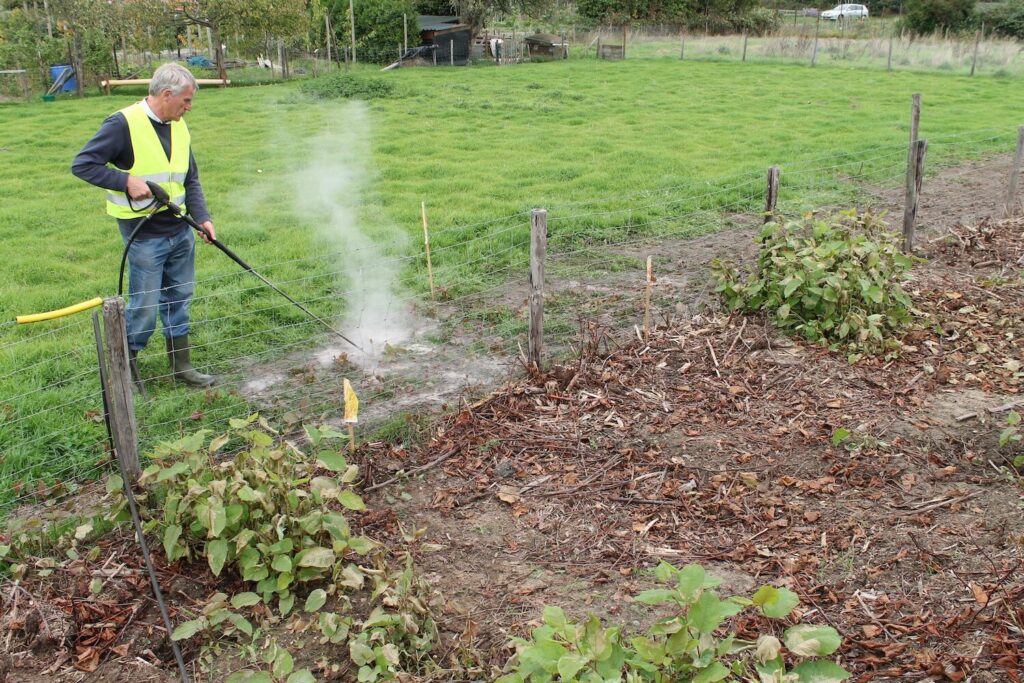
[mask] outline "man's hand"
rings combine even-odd
[[[129,197],[133,200],[141,200],[153,197],[152,193],[144,180],[138,177],[132,176],[128,176],[126,188]]]
[[[203,240],[207,243],[212,243],[212,240],[216,240],[216,235],[214,227],[212,221],[208,220],[200,224],[206,232],[200,234]]]

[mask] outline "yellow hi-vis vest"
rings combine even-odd
[[[189,167],[190,153],[190,135],[184,120],[171,121],[171,152],[168,158],[146,111],[139,102],[120,110],[127,122],[134,156],[134,165],[127,171],[131,175],[158,184],[166,190],[171,200],[185,211],[185,190],[184,181]],[[146,216],[152,206],[148,200],[133,201],[130,205],[126,193],[107,191],[107,214],[120,219],[131,219]],[[133,209],[133,205],[141,210]]]

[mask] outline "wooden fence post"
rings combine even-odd
[[[892,29],[890,32],[888,48],[887,71],[892,72],[892,58],[894,37],[895,29]]]
[[[643,337],[645,341],[647,340],[651,329],[650,319],[651,315],[651,305],[653,282],[653,258],[649,255],[646,261],[646,283],[644,295],[643,332]]]
[[[531,213],[530,289],[529,302],[530,313],[529,334],[529,355],[528,362],[531,369],[539,371],[541,368],[543,339],[543,313],[545,266],[547,231],[547,211],[543,209],[534,209]]]
[[[680,61],[684,60],[685,56],[685,31],[682,31],[680,37]]]
[[[903,252],[909,254],[913,252],[914,232],[914,225],[918,208],[919,198],[922,185],[924,164],[927,147],[927,140],[922,140],[915,141],[913,160],[911,171],[908,172],[908,176],[912,173],[914,181],[908,186],[907,203],[904,215],[903,235],[904,239]]]
[[[1024,166],[1024,125],[1021,125],[1018,130],[1018,137],[1015,156],[1010,175],[1005,213],[1006,217],[1014,216],[1020,208],[1020,201],[1018,195],[1022,166]]]
[[[767,178],[767,182],[765,204],[765,209],[764,224],[772,222],[776,219],[775,215],[778,197],[780,176],[780,169],[777,165],[769,168]]]
[[[975,74],[977,62],[979,47],[981,36],[981,31],[980,29],[976,31],[971,70],[970,71],[970,75],[972,78]]]
[[[429,240],[428,223],[425,205],[425,200],[421,204],[421,211],[425,249],[428,271],[429,284],[431,296],[431,301],[435,300],[435,288],[432,270],[432,265]]]
[[[745,62],[746,60],[748,40],[748,32],[744,29],[743,37],[742,60],[740,61]]]
[[[918,140],[921,105],[921,93],[913,93],[912,98],[910,129],[910,137],[908,151],[905,185],[905,196],[903,228],[904,232],[904,250],[911,248],[907,246],[907,235],[909,230],[912,239],[913,223],[916,213],[916,194],[914,190],[916,182],[915,168],[916,152],[916,144]]]
[[[128,485],[137,482],[141,470],[139,462],[137,429],[132,392],[132,382],[129,364],[125,317],[125,301],[120,297],[105,299],[103,306],[104,329],[106,346],[107,396],[111,429],[120,470]]]
[[[815,30],[815,35],[812,54],[811,66],[814,67],[816,64],[816,57],[818,49],[818,44],[820,28],[820,12],[818,13]]]

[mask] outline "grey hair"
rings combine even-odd
[[[169,62],[158,67],[151,78],[149,86],[149,94],[155,96],[164,90],[170,90],[172,95],[178,95],[190,85],[194,90],[198,90],[198,84],[192,73],[182,65],[174,62]]]

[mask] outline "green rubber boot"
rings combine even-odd
[[[187,335],[178,337],[166,339],[168,355],[173,376],[176,381],[180,381],[193,386],[202,387],[208,387],[214,383],[215,377],[198,372],[192,365],[190,359],[190,350],[189,337]]]
[[[137,393],[144,397],[146,396],[145,387],[138,368],[137,359],[138,351],[129,349],[129,363],[131,379],[133,385]]]

